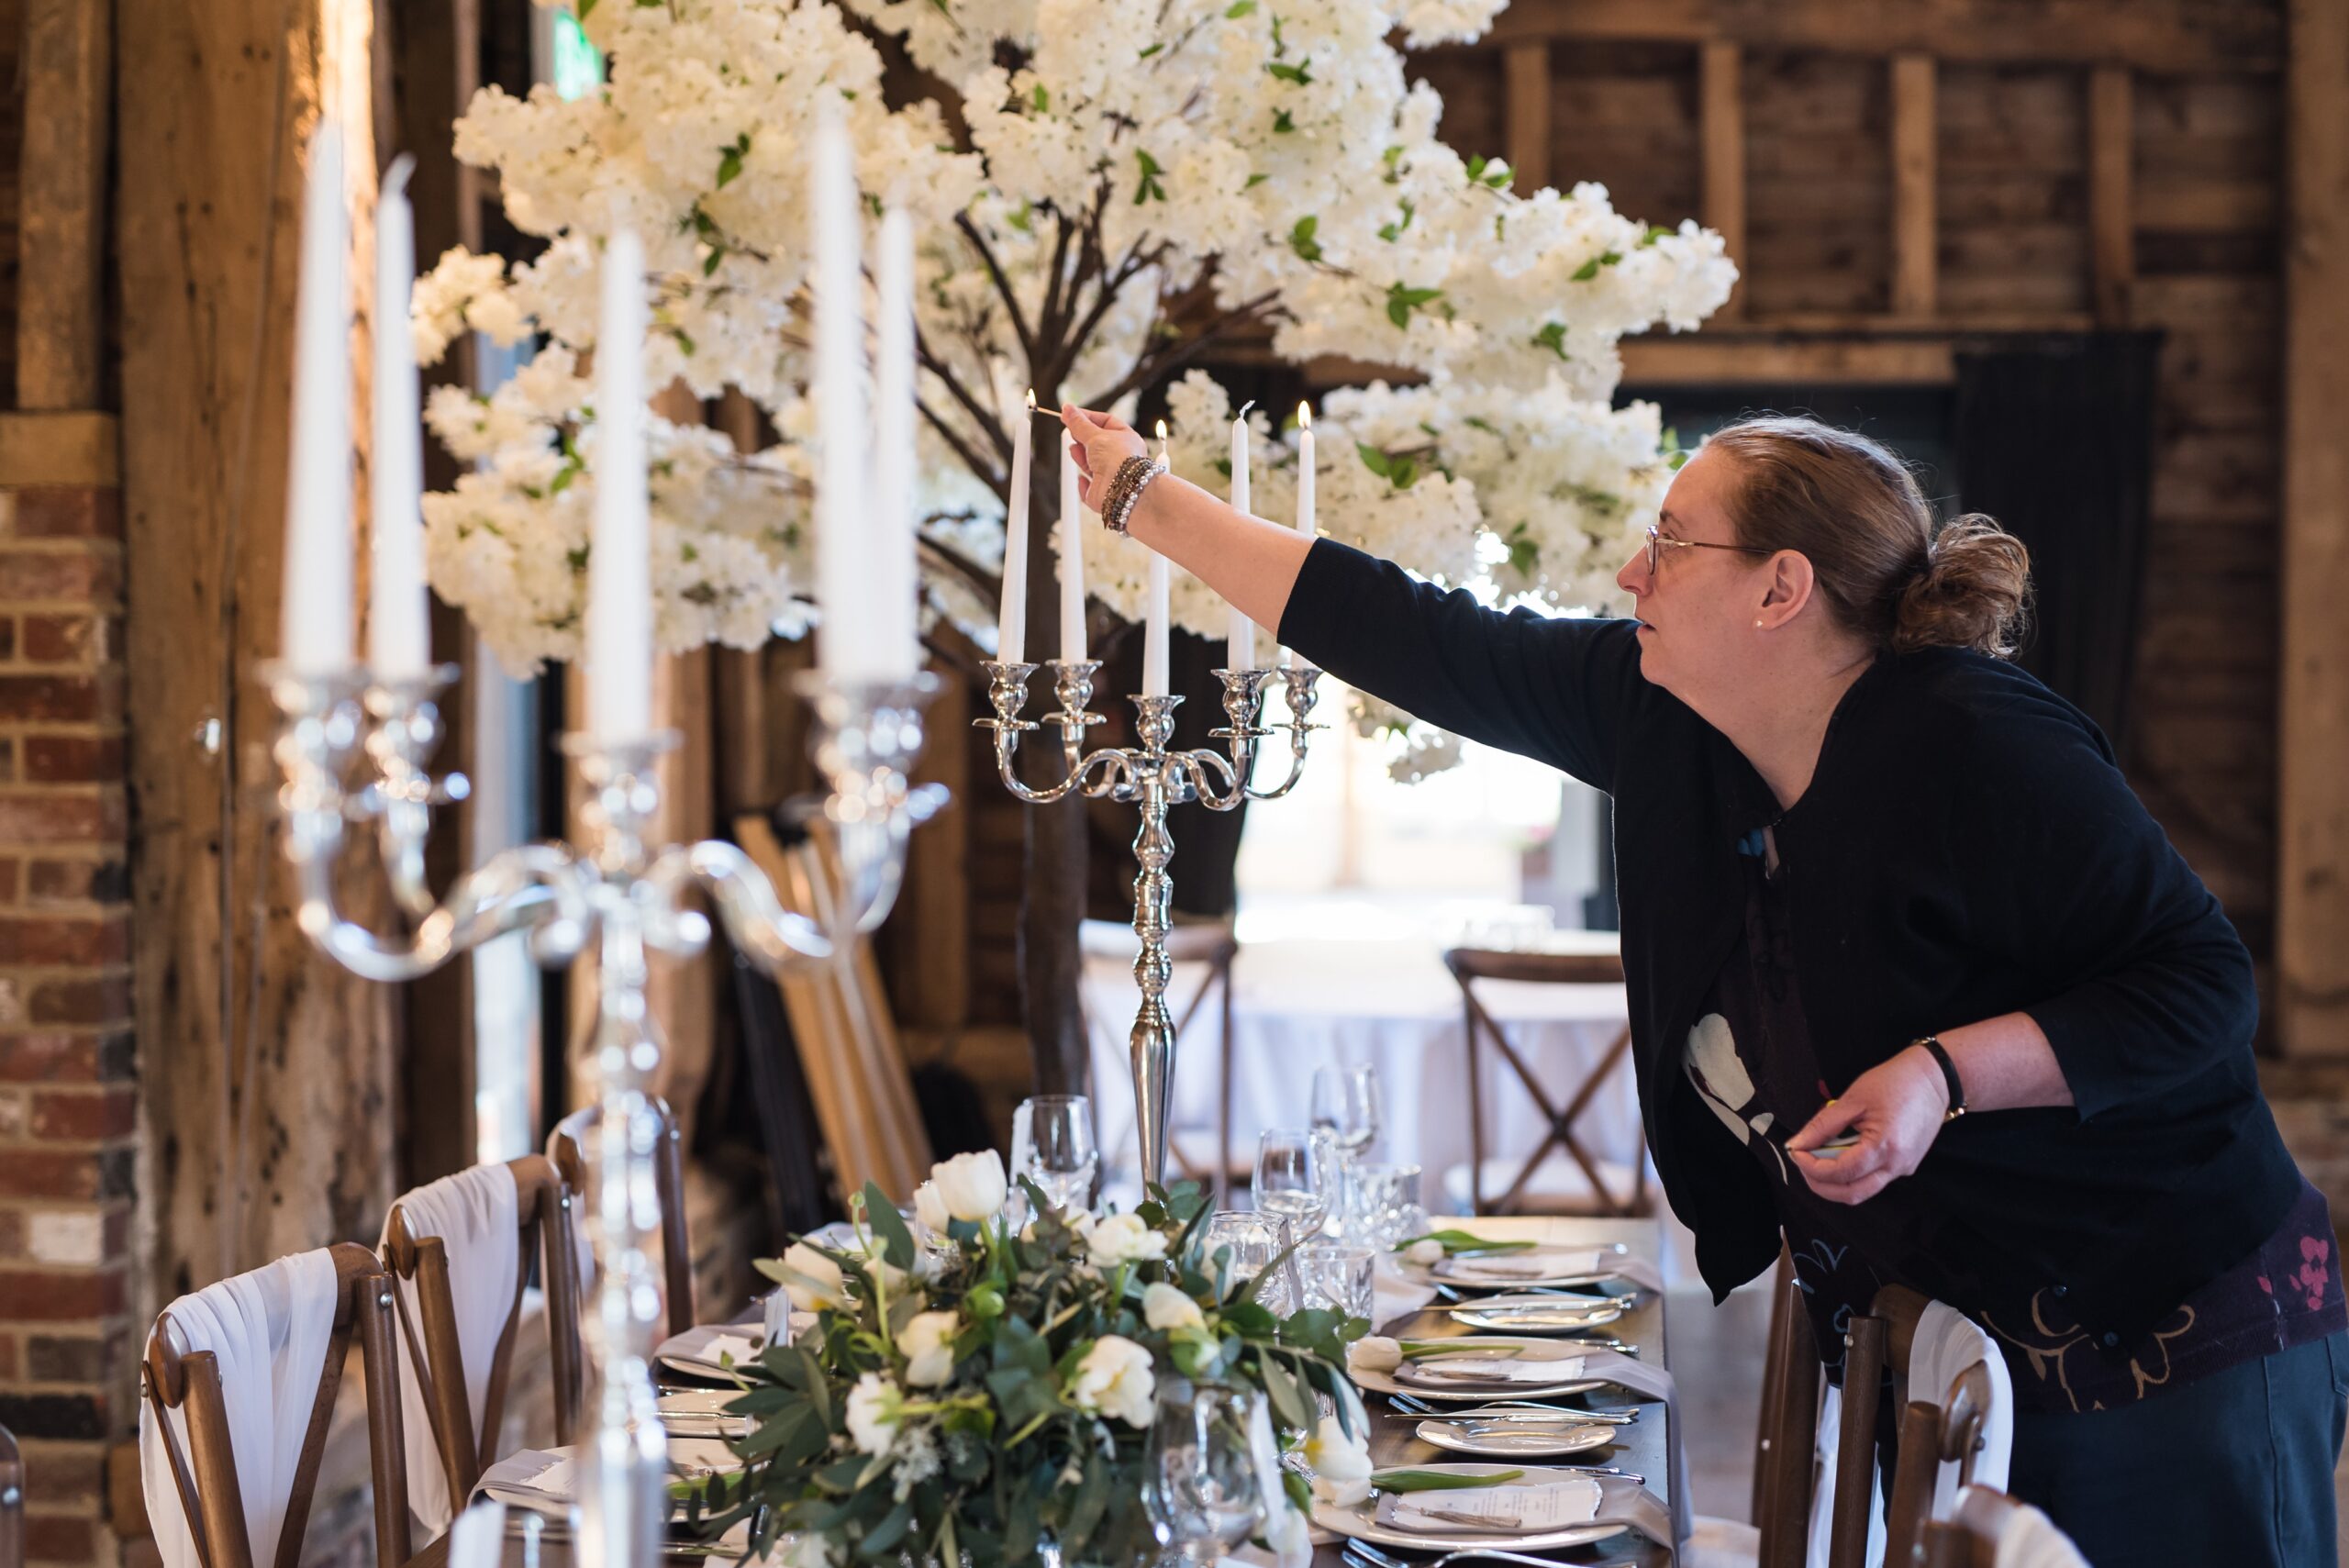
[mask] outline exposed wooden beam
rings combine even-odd
[[[1747,265],[1745,139],[1742,83],[1742,51],[1736,43],[1708,41],[1700,53],[1700,168],[1703,222],[1721,235],[1730,259],[1738,265],[1742,276],[1715,319],[1733,319],[1744,313],[1748,291],[1743,272]]]
[[[1521,195],[1529,195],[1550,183],[1549,166],[1552,86],[1549,43],[1537,39],[1510,45],[1503,50],[1506,85],[1507,154],[1512,169],[1515,191]]]
[[[2340,610],[2349,593],[2349,8],[2333,0],[2288,0],[2290,61],[2285,80],[2288,208],[2285,263],[2284,526],[2279,576],[2282,598],[2281,694],[2278,713],[2278,893],[2274,1018],[2277,1039],[2287,1054],[2349,1054],[2349,619]]]
[[[2125,65],[2100,65],[2091,71],[2088,83],[2088,195],[2091,251],[2091,304],[2099,326],[2120,328],[2132,320],[2134,265],[2132,74]]]
[[[95,409],[101,405],[105,175],[110,124],[112,7],[82,0],[26,0],[20,74],[24,112],[19,174],[19,252],[28,261],[17,272],[17,406],[32,410]]]
[[[1621,344],[1625,383],[1632,386],[1774,384],[1949,385],[1954,382],[1954,351],[1949,339],[1799,341],[1770,337],[1706,335],[1631,339]]]
[[[120,422],[115,414],[83,411],[0,413],[0,489],[58,485],[115,487],[121,484]]]
[[[2068,0],[2055,6],[2040,0],[1907,0],[1890,6],[1878,0],[1519,0],[1499,16],[1490,36],[1496,45],[1529,40],[1728,41],[1760,49],[1820,51],[1876,57],[1930,51],[1945,60],[1981,62],[2117,62],[2149,72],[2278,71],[2284,67],[2284,29],[2274,9],[2199,0]]]
[[[1933,317],[1937,306],[1936,72],[1933,58],[1923,54],[1901,54],[1891,61],[1892,150],[1893,178],[1892,302],[1895,315],[1921,319]]]

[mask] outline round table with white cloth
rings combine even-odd
[[[1435,942],[1374,938],[1286,939],[1243,943],[1235,961],[1231,1161],[1244,1170],[1264,1128],[1307,1126],[1314,1071],[1326,1063],[1375,1065],[1382,1082],[1386,1122],[1372,1159],[1421,1164],[1424,1201],[1432,1211],[1463,1210],[1471,1135],[1463,998]],[[1564,1105],[1625,1027],[1625,987],[1486,981],[1477,983],[1477,996],[1531,1065],[1554,1102]],[[1096,1117],[1106,1172],[1130,1179],[1136,1164],[1129,1034],[1140,995],[1130,969],[1136,940],[1128,929],[1087,923],[1083,993],[1091,1042]],[[1211,996],[1179,1036],[1170,1127],[1171,1141],[1196,1170],[1214,1164],[1221,1007]],[[1508,1063],[1488,1049],[1481,1052],[1487,1202],[1497,1195],[1548,1129]],[[1577,1137],[1598,1160],[1624,1165],[1641,1153],[1636,1092],[1628,1062],[1619,1063],[1575,1126]],[[1205,963],[1177,963],[1168,992],[1169,1011],[1178,1021],[1209,974]],[[1462,1202],[1446,1204],[1442,1181],[1456,1167]],[[1553,1149],[1537,1187],[1565,1160]]]

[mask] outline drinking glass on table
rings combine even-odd
[[[1391,1248],[1397,1240],[1421,1231],[1408,1228],[1408,1217],[1419,1211],[1421,1167],[1414,1163],[1368,1162],[1358,1165],[1353,1173],[1355,1224],[1350,1238],[1377,1250]]]
[[[1227,1252],[1228,1284],[1235,1288],[1247,1284],[1280,1259],[1286,1246],[1280,1226],[1267,1215],[1255,1212],[1220,1209],[1209,1218],[1201,1235],[1202,1258],[1210,1272],[1214,1271],[1219,1252]],[[1259,1287],[1255,1299],[1277,1315],[1286,1316],[1297,1308],[1293,1288],[1294,1264],[1283,1266],[1280,1273]]]
[[[1331,1151],[1324,1145],[1324,1137],[1312,1129],[1270,1129],[1261,1133],[1254,1170],[1252,1192],[1256,1209],[1287,1224],[1293,1240],[1304,1240],[1317,1229],[1330,1208]]]
[[[1331,1208],[1325,1229],[1334,1238],[1345,1236],[1358,1222],[1353,1169],[1375,1143],[1383,1124],[1383,1095],[1375,1067],[1366,1064],[1352,1067],[1328,1063],[1316,1071],[1310,1100],[1312,1127],[1337,1150],[1331,1185]]]
[[[1373,1307],[1375,1253],[1369,1246],[1317,1240],[1298,1248],[1297,1258],[1305,1309],[1328,1308],[1338,1310],[1350,1317],[1371,1318]]]
[[[1083,1208],[1089,1199],[1098,1166],[1089,1100],[1084,1095],[1052,1095],[1032,1096],[1023,1105],[1027,1140],[1020,1152],[1023,1165],[1012,1173],[1015,1183],[1022,1175],[1034,1183],[1055,1209],[1063,1212]]]
[[[1162,1388],[1145,1451],[1144,1501],[1152,1518],[1186,1563],[1213,1563],[1262,1528],[1269,1503],[1260,1484],[1258,1457],[1250,1432],[1259,1395],[1247,1390],[1173,1383]]]

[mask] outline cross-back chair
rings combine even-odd
[[[1755,1444],[1750,1524],[1720,1518],[1698,1518],[1686,1556],[1692,1568],[1804,1568],[1813,1491],[1820,1367],[1812,1341],[1803,1294],[1794,1276],[1791,1261],[1783,1251],[1773,1285],[1772,1307]]]
[[[414,1234],[405,1207],[395,1202],[385,1227],[383,1265],[416,1286],[416,1322],[400,1305],[397,1315],[430,1420],[453,1508],[461,1508],[487,1464],[498,1457],[481,1451],[495,1441],[503,1423],[512,1361],[533,1251],[540,1253],[557,1443],[570,1444],[577,1432],[584,1361],[572,1190],[547,1157],[530,1154],[507,1162],[517,1185],[518,1237],[514,1298],[492,1354],[479,1420],[472,1409],[444,1239]]]
[[[392,1290],[382,1262],[364,1246],[341,1242],[330,1247],[338,1288],[333,1324],[284,1516],[273,1568],[296,1568],[348,1349],[354,1335],[362,1346],[379,1568],[402,1568],[411,1555],[400,1399],[397,1386]],[[218,1362],[213,1351],[184,1349],[167,1308],[152,1326],[141,1366],[141,1378],[202,1568],[255,1568]],[[167,1416],[169,1409],[183,1412],[187,1438],[184,1452]]]
[[[1477,981],[1510,981],[1553,984],[1620,985],[1625,977],[1620,953],[1517,951],[1463,947],[1446,951],[1443,961],[1461,989],[1465,1022],[1471,1144],[1469,1187],[1471,1210],[1475,1214],[1520,1212],[1528,1189],[1553,1147],[1563,1150],[1586,1182],[1589,1192],[1568,1205],[1544,1205],[1557,1209],[1609,1217],[1638,1217],[1651,1212],[1642,1133],[1627,1167],[1602,1161],[1584,1143],[1576,1126],[1614,1072],[1629,1070],[1631,1039],[1628,1021],[1562,1106],[1553,1099],[1533,1065],[1511,1041],[1476,993]],[[1548,1129],[1499,1197],[1487,1206],[1485,1195],[1486,1149],[1480,1057],[1486,1045],[1498,1053],[1548,1123]]]
[[[1983,1441],[1992,1392],[1988,1373],[1978,1364],[1966,1369],[1945,1389],[1913,1388],[1908,1376],[1918,1332],[1930,1299],[1913,1289],[1893,1284],[1877,1293],[1868,1315],[1852,1318],[1847,1334],[1830,1568],[1862,1568],[1868,1541],[1877,1418],[1886,1369],[1893,1373],[1895,1398],[1901,1399],[1898,1457],[1890,1495],[1886,1499],[1886,1562],[1909,1563],[1923,1538],[1942,1463],[1957,1463],[1961,1485],[1970,1482]]]
[[[1994,1488],[1971,1484],[1961,1490],[1951,1518],[1927,1522],[1915,1561],[1924,1568],[1997,1568],[2002,1549],[2017,1532],[2037,1535],[2031,1561],[2041,1562],[2064,1560],[2050,1537],[2061,1534],[2043,1519],[2035,1520],[2035,1533],[2022,1519],[2032,1509]],[[2070,1560],[2083,1568],[2087,1566],[2073,1546]]]
[[[693,1257],[685,1211],[681,1129],[665,1099],[656,1095],[649,1097],[658,1129],[653,1168],[660,1219],[667,1332],[674,1337],[695,1326]],[[584,1195],[589,1190],[587,1143],[600,1121],[600,1107],[590,1105],[558,1120],[548,1140],[547,1155],[578,1202],[574,1208],[573,1230],[579,1245],[583,1278],[591,1272],[586,1265]]]

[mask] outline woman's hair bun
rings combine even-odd
[[[1985,515],[1970,514],[1954,518],[1942,528],[1896,597],[1892,645],[1897,653],[1939,646],[1961,647],[2004,659],[2019,646],[2027,620],[2030,592],[2029,555],[2024,544]]]

